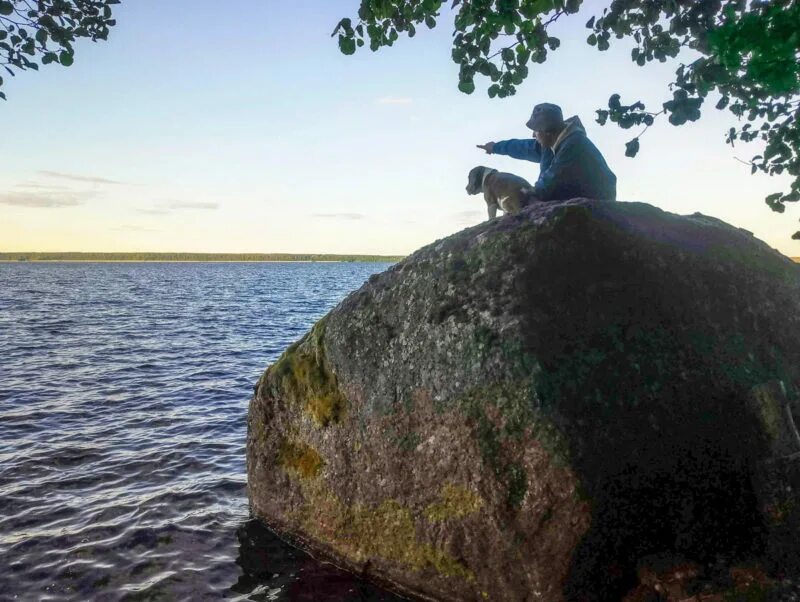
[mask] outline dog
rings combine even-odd
[[[468,194],[473,195],[483,192],[487,207],[489,220],[495,218],[499,207],[506,214],[516,214],[525,206],[533,187],[524,179],[513,174],[501,172],[495,169],[479,166],[472,169],[469,173],[466,190]]]

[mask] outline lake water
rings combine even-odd
[[[395,597],[288,546],[247,514],[245,452],[247,403],[256,380],[268,364],[351,291],[389,264],[336,263],[282,264],[204,263],[0,263],[0,600],[306,600],[310,601],[391,600]]]

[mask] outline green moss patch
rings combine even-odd
[[[781,404],[773,396],[767,387],[760,387],[756,386],[753,391],[753,396],[756,403],[757,412],[764,430],[772,441],[776,441],[780,435],[780,429],[782,421]]]
[[[270,368],[270,372],[282,391],[292,402],[301,404],[317,425],[323,427],[340,422],[346,412],[347,400],[339,389],[336,377],[327,366],[323,341],[326,320],[322,318],[299,343],[288,348],[275,365]]]
[[[304,479],[312,479],[318,475],[324,463],[321,457],[315,449],[305,443],[286,440],[285,439],[280,448],[278,458],[279,464],[289,471],[294,473]]]
[[[360,551],[367,556],[377,556],[402,563],[415,570],[421,570],[429,565],[442,575],[474,580],[473,574],[460,563],[432,545],[420,543],[417,539],[415,526],[412,514],[409,508],[394,500],[387,500],[375,508],[356,506],[349,535],[359,543]]]
[[[438,522],[455,518],[461,518],[479,511],[483,504],[483,499],[478,495],[466,487],[450,484],[445,484],[440,493],[440,500],[426,507],[424,511],[425,517],[431,522]]]
[[[305,489],[307,505],[302,511],[304,527],[310,533],[331,543],[337,550],[356,562],[364,562],[374,557],[402,565],[415,572],[430,568],[443,576],[463,579],[469,582],[475,582],[475,575],[468,567],[432,544],[422,542],[418,539],[415,518],[410,508],[393,499],[386,500],[377,506],[358,504],[348,506],[321,484],[310,484]]]
[[[539,404],[531,378],[516,382],[476,388],[456,400],[448,402],[448,406],[454,406],[474,421],[474,434],[484,463],[491,468],[498,480],[505,485],[507,492],[507,501],[510,507],[517,507],[522,503],[528,487],[528,477],[523,467],[509,459],[504,452],[505,443],[511,440],[516,442],[527,433],[537,441],[548,454],[552,463],[557,466],[570,467],[569,452],[565,442],[558,430],[537,408]],[[486,412],[489,405],[496,409],[500,417],[500,424],[495,424]]]

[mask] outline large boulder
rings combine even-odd
[[[520,214],[486,222],[421,249],[351,294],[263,374],[249,408],[247,451],[251,511],[281,533],[351,569],[418,596],[438,600],[620,600],[633,586],[644,559],[670,557],[705,566],[759,561],[772,576],[799,570],[800,540],[796,461],[800,442],[795,424],[800,416],[800,267],[746,232],[704,215],[678,216],[641,203],[609,203],[581,199],[532,207]]]

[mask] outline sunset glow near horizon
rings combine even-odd
[[[538,165],[483,153],[474,146],[488,141],[531,136],[524,125],[534,104],[547,101],[562,105],[565,116],[578,115],[617,176],[620,201],[642,201],[679,214],[702,212],[748,230],[788,256],[800,256],[800,242],[790,238],[800,228],[798,207],[789,206],[785,214],[774,213],[762,201],[767,194],[788,189],[789,179],[750,174],[746,161],[761,150],[759,144],[728,146],[723,139],[736,118],[713,108],[716,98],[705,103],[702,120],[676,128],[661,120],[642,137],[642,148],[635,160],[624,157],[625,143],[639,132],[594,123],[595,112],[617,91],[625,104],[641,98],[654,112],[671,96],[666,86],[674,74],[676,62],[638,67],[630,61],[630,42],[612,39],[612,50],[602,53],[586,44],[588,11],[559,20],[551,30],[563,43],[545,64],[536,66],[513,98],[490,100],[484,80],[470,97],[457,91],[457,67],[450,59],[452,20],[443,14],[438,27],[375,53],[362,49],[353,56],[342,56],[330,34],[341,16],[355,16],[359,1],[229,2],[221,12],[217,1],[196,0],[191,3],[139,0],[118,6],[108,43],[78,43],[75,64],[67,69],[53,66],[4,78],[8,101],[2,104],[4,162],[0,170],[0,251],[31,251],[403,254],[486,219],[485,201],[465,193],[468,170],[483,164],[536,181]]]

